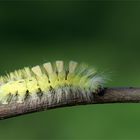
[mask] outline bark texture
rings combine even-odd
[[[30,113],[35,112],[37,112],[52,109],[62,107],[74,106],[78,105],[95,104],[115,103],[139,103],[140,101],[140,88],[134,88],[128,87],[130,88],[106,88],[101,91],[97,94],[95,94],[93,93],[89,100],[86,100],[82,98],[81,94],[77,94],[76,96],[71,95],[70,98],[66,99],[65,97],[61,100],[58,102],[53,102],[50,104],[48,103],[47,98],[39,98],[35,100],[28,100],[25,102],[21,104],[19,103],[13,103],[15,102],[5,105],[0,105],[0,120],[13,117]]]

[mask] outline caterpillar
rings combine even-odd
[[[47,104],[52,104],[52,102],[56,102],[58,103],[65,99],[66,101],[72,96],[77,97],[75,96],[80,95],[83,100],[90,100],[93,95],[99,92],[103,87],[106,80],[105,79],[96,69],[85,64],[79,64],[75,61],[71,61],[65,65],[63,61],[59,60],[58,60],[54,63],[48,62],[41,65],[42,66],[37,65],[33,67],[26,67],[22,69],[16,70],[5,75],[0,77],[0,104],[5,105],[13,103],[13,102],[17,104],[22,104],[28,100],[32,101],[39,100],[42,98],[46,101],[47,101]]]

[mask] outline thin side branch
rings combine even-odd
[[[5,105],[0,105],[0,119],[4,119],[13,117],[30,113],[35,112],[43,111],[45,110],[57,108],[62,107],[74,106],[78,105],[95,104],[114,103],[136,103],[140,102],[140,88],[106,88],[103,90],[98,94],[93,94],[93,96],[89,99],[91,100],[84,100],[79,93],[77,96],[73,96],[73,95],[68,99],[65,98],[63,99],[59,102],[55,102],[51,104],[48,104],[47,99],[45,98],[29,101],[31,100],[29,100],[24,103],[21,104],[17,103],[12,103]]]

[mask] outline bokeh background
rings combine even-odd
[[[4,74],[7,72],[27,66],[33,66],[37,64],[42,64],[47,61],[54,61],[57,59],[61,59],[65,61],[74,60],[87,63],[94,66],[110,75],[111,80],[105,85],[110,87],[119,86],[129,86],[140,87],[140,4],[140,0],[134,1],[111,1],[113,0],[107,1],[100,0],[96,1],[76,0],[77,1],[69,0],[31,0],[27,1],[21,0],[1,0],[0,3],[0,74]],[[65,140],[78,140],[82,139],[85,140],[89,139],[98,140],[135,140],[140,139],[140,104],[108,104],[104,105],[92,105],[64,108],[26,115],[2,121],[0,121],[0,140],[30,140],[34,139],[39,140],[52,140],[56,139]]]

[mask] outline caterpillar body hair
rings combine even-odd
[[[83,100],[89,102],[93,97],[94,99],[94,94],[97,94],[102,89],[105,82],[106,81],[104,77],[93,68],[90,67],[84,64],[78,64],[78,63],[74,61],[70,61],[66,66],[63,61],[58,60],[54,63],[53,64],[49,62],[45,63],[41,66],[38,65],[31,68],[27,67],[24,68],[19,70],[15,70],[14,72],[10,72],[9,74],[0,77],[0,104],[6,106],[6,105],[10,106],[10,104],[23,104],[28,103],[28,104],[44,102],[45,106],[47,103],[47,106],[64,101],[64,102],[68,102],[70,100],[74,98],[79,97]]]

